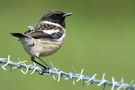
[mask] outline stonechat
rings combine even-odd
[[[60,11],[51,11],[43,15],[43,17],[42,17],[37,25],[33,27],[34,26],[28,26],[28,30],[26,32],[22,33],[11,33],[11,35],[16,37],[20,39],[19,40],[23,46],[26,52],[31,56],[31,60],[36,63],[39,64],[39,65],[44,67],[43,63],[44,64],[48,66],[41,58],[42,57],[44,57],[52,54],[56,52],[62,45],[66,34],[65,25],[65,18],[68,16],[72,15],[72,13],[67,13]],[[34,58],[37,58],[39,61],[38,61]],[[40,61],[42,62],[42,64],[39,62]]]

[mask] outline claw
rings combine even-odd
[[[45,73],[49,73],[49,71],[50,67],[45,67],[45,65],[42,69],[42,72],[39,74],[42,75]]]

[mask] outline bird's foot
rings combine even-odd
[[[39,74],[42,75],[45,73],[49,73],[49,71],[51,67],[45,66],[43,67],[42,68],[42,72]]]

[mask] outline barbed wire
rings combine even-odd
[[[85,75],[83,74],[84,70],[83,68],[80,73],[81,74],[77,74],[74,72],[65,72],[55,67],[54,66],[51,62],[51,68],[46,68],[46,69],[35,64],[36,63],[30,64],[26,64],[27,61],[22,61],[19,59],[18,59],[19,61],[17,62],[12,61],[10,57],[10,55],[6,58],[0,58],[0,64],[2,69],[7,70],[6,67],[9,66],[10,66],[12,70],[16,69],[20,69],[20,70],[23,74],[27,74],[30,70],[32,75],[34,73],[36,72],[40,74],[41,75],[48,75],[52,76],[53,79],[58,81],[58,82],[62,79],[60,78],[64,78],[64,80],[71,80],[74,86],[77,82],[82,81],[83,81],[83,85],[87,85],[87,86],[95,83],[96,84],[98,85],[96,86],[103,86],[103,90],[105,90],[106,85],[107,86],[111,86],[111,90],[117,89],[118,90],[124,89],[125,90],[135,90],[135,84],[133,82],[127,83],[125,83],[123,77],[120,81],[116,81],[114,77],[112,77],[111,81],[110,81],[106,79],[105,80],[105,75],[106,75],[104,72],[101,79],[98,79],[96,78],[97,74],[95,73],[94,75],[90,76]],[[25,68],[25,72],[24,70],[23,68]],[[57,79],[56,77],[57,75]]]

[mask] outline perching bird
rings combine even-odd
[[[34,59],[37,58],[43,63],[47,65],[40,57],[45,57],[54,53],[62,46],[66,33],[65,26],[65,18],[68,16],[72,15],[72,13],[67,13],[60,11],[52,11],[50,12],[49,12],[42,17],[37,25],[33,27],[31,26],[29,26],[27,31],[24,34],[20,33],[11,33],[11,35],[16,37],[20,39],[19,40],[22,44],[26,52],[31,56],[31,60],[36,63],[44,67],[44,65],[40,63],[36,60]]]

